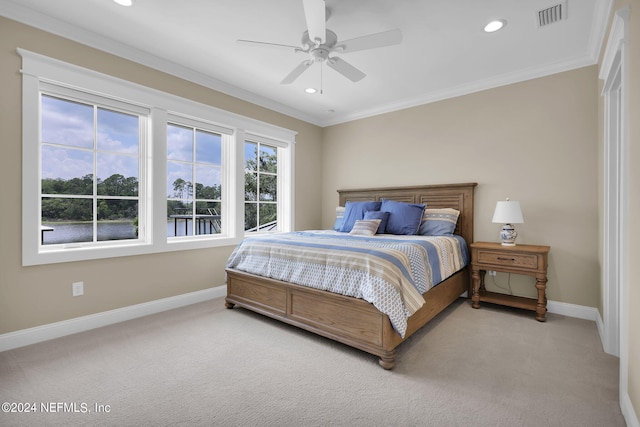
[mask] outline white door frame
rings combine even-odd
[[[628,25],[629,7],[616,11],[614,16],[599,75],[604,82],[603,92],[605,108],[604,128],[604,195],[603,302],[604,328],[603,345],[606,352],[620,357],[620,389],[621,405],[624,410],[624,397],[628,397],[628,250],[627,242],[628,224],[628,122]]]

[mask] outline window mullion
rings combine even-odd
[[[261,186],[260,158],[260,144],[257,144],[257,154],[256,177],[256,231],[259,231],[261,226],[260,215],[261,206],[260,202]]]
[[[149,162],[150,170],[146,171],[148,181],[145,188],[151,193],[147,195],[147,201],[150,212],[147,212],[147,218],[151,220],[152,229],[147,232],[151,233],[147,237],[159,247],[164,247],[167,242],[167,219],[168,217],[167,206],[168,196],[166,188],[168,171],[167,158],[167,137],[168,115],[166,110],[159,108],[152,108],[151,113],[150,133],[153,135],[153,141],[146,147],[149,151],[146,155],[146,162]]]
[[[195,217],[196,213],[196,199],[195,184],[197,179],[196,174],[196,157],[197,149],[196,145],[197,141],[197,129],[194,127],[192,137],[192,161],[191,166],[192,170],[191,177],[192,177],[191,184],[191,192],[192,214],[193,219],[192,222],[192,235],[196,235],[196,221]]]
[[[98,241],[98,237],[97,236],[98,232],[97,228],[98,214],[97,187],[98,171],[98,154],[97,150],[98,130],[98,108],[96,104],[93,107],[94,114],[93,129],[93,194],[92,203],[93,213],[92,217],[93,241],[94,243]]]

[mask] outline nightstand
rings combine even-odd
[[[535,311],[537,320],[542,322],[546,320],[547,303],[546,292],[548,257],[550,246],[526,245],[504,246],[499,243],[483,242],[475,242],[470,244],[471,254],[472,280],[473,287],[472,308],[480,308],[480,301]],[[504,294],[486,291],[484,281],[486,271],[495,271],[532,276],[536,278],[537,299]]]

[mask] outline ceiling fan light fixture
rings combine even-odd
[[[494,20],[485,25],[484,30],[485,32],[490,33],[495,32],[501,29],[506,25],[507,21],[503,19],[497,19],[499,20]]]
[[[133,2],[133,0],[112,0],[116,3],[122,6],[132,6]]]
[[[305,91],[307,94],[313,94],[317,92],[317,89],[310,87],[308,88],[306,88]]]

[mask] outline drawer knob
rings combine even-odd
[[[517,259],[513,258],[501,257],[497,257],[498,260],[505,261],[514,261]]]

